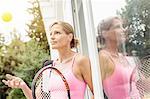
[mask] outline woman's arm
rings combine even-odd
[[[110,58],[108,54],[105,53],[107,52],[104,52],[103,50],[99,52],[99,60],[100,64],[101,74],[102,78],[101,76],[102,80],[102,81],[113,73],[114,69],[114,67],[115,67],[113,62],[111,58]]]
[[[81,73],[81,75],[84,81],[86,82],[94,96],[93,88],[92,79],[91,66],[89,58],[85,56],[81,56],[81,55],[77,58],[77,62],[76,62],[78,66]]]
[[[2,82],[6,85],[7,85],[12,88],[21,88],[22,89],[24,94],[27,98],[28,99],[33,99],[32,96],[32,91],[31,90],[27,85],[21,78],[13,76],[9,74],[6,74],[6,79],[8,80],[2,80]]]

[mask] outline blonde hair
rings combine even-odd
[[[55,25],[60,25],[64,28],[62,29],[67,33],[65,34],[70,34],[70,32],[73,36],[73,37],[70,43],[70,47],[73,48],[77,47],[77,46],[79,43],[78,39],[75,38],[74,33],[73,27],[68,23],[63,21],[57,21],[53,23],[50,27],[51,28]]]
[[[122,21],[122,19],[121,18],[117,16],[112,16],[114,17],[110,17],[103,20],[99,23],[97,27],[97,31],[99,36],[99,40],[103,45],[105,42],[105,40],[103,36],[104,33],[110,30],[110,29],[113,25],[114,18],[115,19],[117,19]]]
[[[116,16],[114,17],[110,17],[101,21],[98,25],[97,30],[98,28],[98,33],[103,33],[101,32],[106,31],[110,30],[110,29],[113,24],[114,19],[117,19],[122,21],[122,19]]]

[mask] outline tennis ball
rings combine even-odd
[[[4,12],[1,17],[4,22],[10,22],[12,19],[12,14],[9,12]]]

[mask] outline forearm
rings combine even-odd
[[[32,95],[32,91],[26,84],[21,88],[23,92],[27,99],[33,99]]]
[[[91,99],[94,99],[94,95],[93,96],[92,94]]]

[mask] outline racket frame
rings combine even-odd
[[[43,75],[42,74],[45,70],[50,69],[50,75],[52,70],[56,71],[57,75],[58,73],[59,75],[63,81],[67,91],[68,99],[71,99],[70,92],[69,84],[68,83],[66,79],[62,73],[56,68],[55,68],[50,65],[49,65],[47,66],[46,66],[42,68],[38,71],[34,77],[31,88],[32,90],[32,95],[33,99],[36,99],[35,88],[36,90],[35,86],[37,78],[38,80],[39,75]]]

